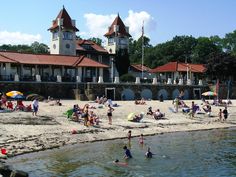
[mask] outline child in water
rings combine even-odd
[[[123,148],[125,152],[124,158],[127,159],[133,158],[132,157],[130,150],[126,147],[128,146],[124,146]]]
[[[131,141],[131,130],[129,130],[127,134],[128,141]]]
[[[144,144],[144,138],[142,133],[139,138],[139,144]]]
[[[147,152],[145,154],[146,158],[152,158],[152,157],[154,154],[150,151],[150,147],[148,147]]]

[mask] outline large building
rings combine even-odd
[[[50,50],[50,54],[46,54],[40,55],[15,52],[0,51],[0,80],[9,81],[67,81],[96,82],[100,79],[101,82],[112,82],[117,73],[114,63],[114,56],[117,50],[128,48],[128,39],[130,35],[128,32],[128,27],[125,27],[124,24],[118,15],[110,27],[108,32],[104,35],[108,38],[106,49],[90,40],[77,39],[76,34],[79,31],[74,20],[73,21],[63,5],[63,7],[57,16],[52,22],[52,26],[48,29],[51,33]]]
[[[116,54],[117,51],[121,49],[128,49],[129,45],[129,37],[131,37],[131,35],[129,33],[129,27],[125,26],[119,15],[119,13],[111,25],[108,29],[108,31],[104,36],[107,38],[106,49],[110,54]]]

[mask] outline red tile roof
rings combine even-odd
[[[177,72],[175,71],[182,72],[186,72],[187,70],[187,66],[189,69],[189,71],[199,73],[204,73],[206,70],[205,66],[201,64],[182,63],[176,62],[170,62],[166,64],[155,68],[151,70],[152,73],[163,72]]]
[[[126,36],[131,37],[131,36],[126,30],[125,26],[123,22],[119,16],[119,13],[118,15],[115,19],[112,24],[109,28],[109,31],[103,36],[107,36],[105,37],[115,35],[114,26],[114,25],[118,25],[119,27],[117,34],[119,36]]]
[[[94,50],[98,52],[107,53],[109,52],[106,50],[101,46],[91,40],[83,40],[81,39],[76,41],[77,45],[76,46],[76,50],[85,51],[87,51],[87,49],[82,46],[84,45],[88,45]]]
[[[132,67],[137,70],[140,71],[142,71],[142,64],[131,64],[131,68]],[[151,69],[148,67],[143,65],[143,71],[145,71],[149,72]]]
[[[58,19],[63,19],[63,23],[62,27],[66,28],[67,29],[71,29],[75,31],[80,31],[74,26],[73,26],[71,18],[64,7],[63,5],[63,8],[59,13],[55,20],[53,20],[52,28],[51,26],[48,30],[52,30],[57,28],[59,27],[58,24]]]
[[[110,67],[106,65],[93,60],[88,58],[84,56],[69,56],[57,55],[53,55],[39,54],[41,55],[35,54],[31,54],[12,52],[0,52],[0,62],[11,63],[27,64],[38,65],[58,65],[62,66],[81,67],[92,67],[105,68]]]

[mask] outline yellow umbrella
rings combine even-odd
[[[130,112],[128,116],[127,117],[128,121],[132,121],[134,119],[135,113],[133,111],[131,114]]]
[[[14,97],[18,95],[22,95],[24,94],[18,91],[11,91],[5,94],[9,97]]]

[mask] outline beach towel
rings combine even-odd
[[[73,109],[70,109],[68,110],[63,114],[67,116],[67,118],[71,118],[71,117],[73,113]]]

